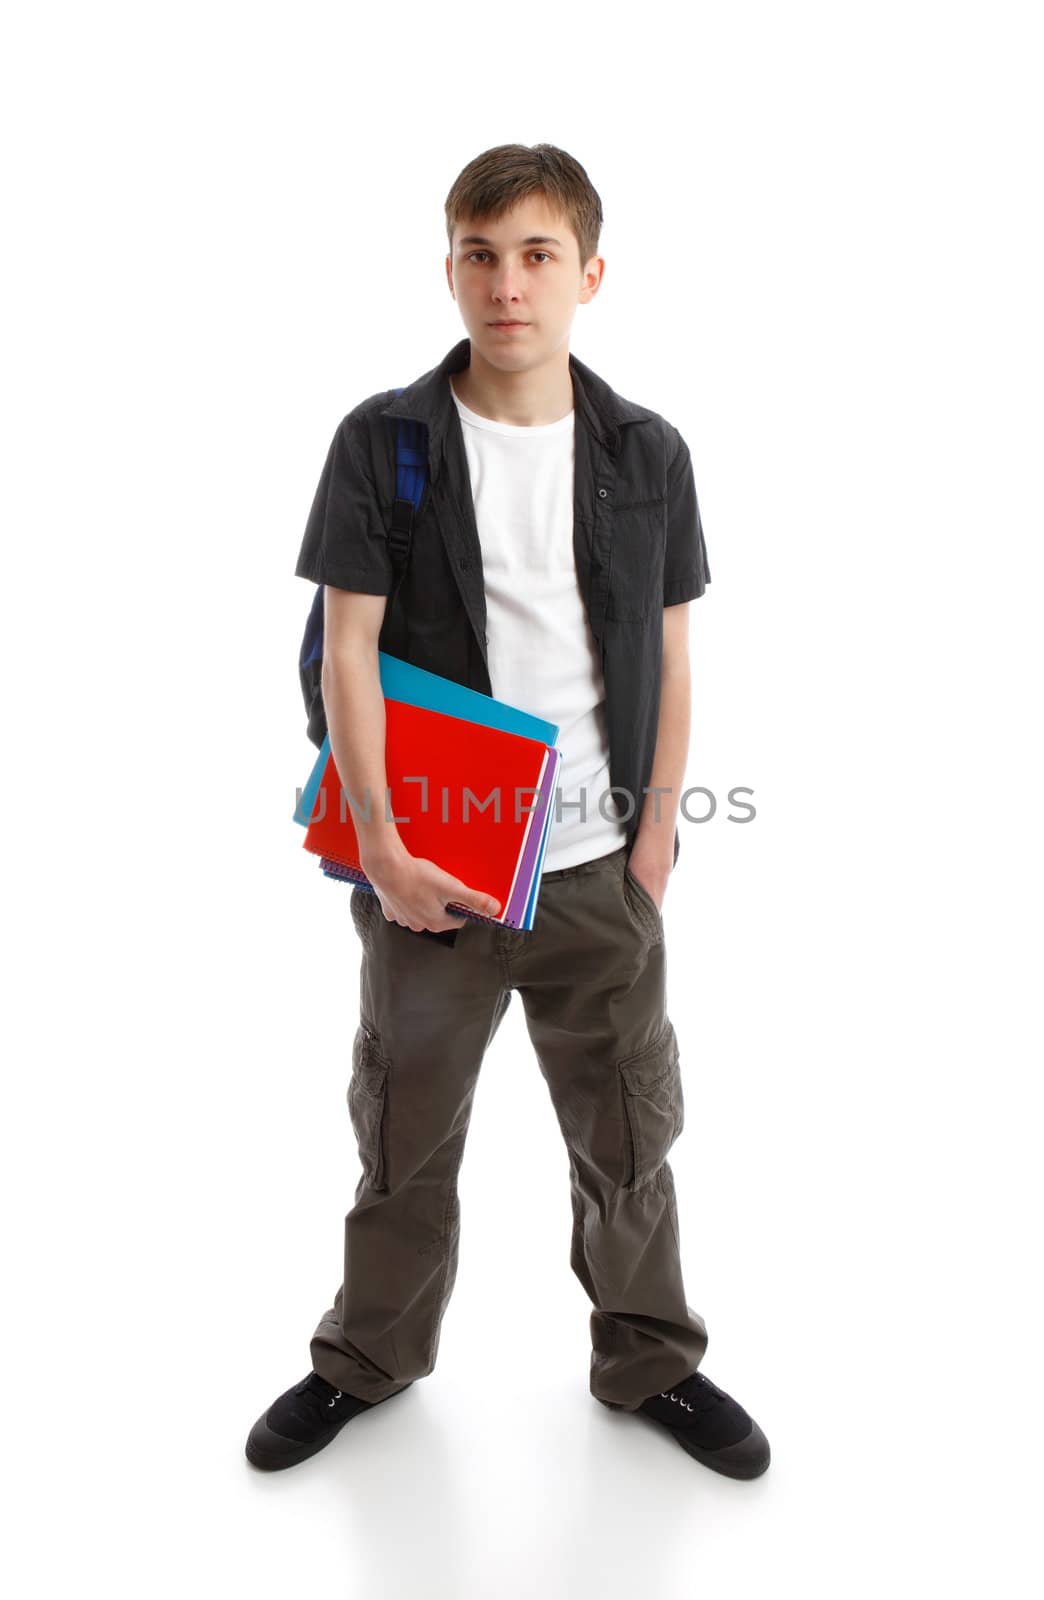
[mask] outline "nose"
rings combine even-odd
[[[520,273],[515,267],[504,264],[500,268],[495,277],[493,292],[493,299],[500,304],[506,306],[519,301]]]

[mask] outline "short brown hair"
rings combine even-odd
[[[563,212],[578,241],[581,268],[597,253],[603,218],[601,202],[582,165],[566,152],[550,143],[533,145],[505,144],[488,149],[468,163],[454,182],[445,201],[447,235],[451,251],[454,226],[467,219],[496,219],[532,193],[543,193],[549,204]]]

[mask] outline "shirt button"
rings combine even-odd
[[[459,558],[459,566],[462,570],[466,570],[468,564],[467,559],[462,557],[463,558]]]
[[[599,498],[605,498],[607,495],[607,490],[604,488],[599,488],[598,493]]]

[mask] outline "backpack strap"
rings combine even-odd
[[[414,419],[398,418],[397,423],[396,448],[396,497],[393,502],[389,543],[394,569],[400,582],[409,558],[414,515],[422,499],[427,476],[427,430],[424,424]],[[402,387],[395,390],[396,396],[402,392]]]
[[[415,512],[421,502],[426,484],[428,464],[426,425],[416,419],[398,418],[396,435],[396,488],[388,540],[393,569],[393,583],[389,606],[397,594],[408,565]],[[321,695],[321,668],[324,646],[324,608],[323,585],[319,585],[313,598],[299,655],[299,671],[303,695],[308,714],[308,738],[320,747],[327,731]],[[396,397],[403,392],[401,386],[394,390]]]

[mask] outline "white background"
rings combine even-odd
[[[109,1596],[558,1596],[1038,1594],[1040,1384],[1037,1094],[1040,1056],[1039,642],[1041,599],[1040,57],[1030,5],[877,4],[373,9],[328,5],[39,5],[5,24],[4,626],[7,973],[3,1466],[14,1594],[52,1596],[90,1583]],[[673,1152],[688,1297],[711,1335],[703,1369],[760,1420],[774,1448],[771,1470],[752,1484],[720,1479],[646,1422],[609,1413],[588,1394],[588,1303],[569,1267],[568,1163],[516,998],[484,1065],[461,1179],[462,1257],[435,1373],[291,1473],[258,1474],[241,1453],[254,1417],[309,1369],[308,1338],[335,1291],[358,1164],[345,1101],[360,958],[346,897],[303,856],[292,802],[311,765],[295,662],[311,589],[292,570],[331,432],[357,400],[428,371],[464,332],[444,279],[443,199],[459,170],[484,148],[512,140],[561,144],[584,164],[605,205],[602,290],[575,319],[571,349],[624,395],[661,411],[690,443],[713,580],[692,611],[694,709],[689,778],[720,796],[712,823],[687,825],[665,904],[671,1013],[682,1045],[687,1125]],[[754,788],[755,822],[727,823],[730,786]]]

